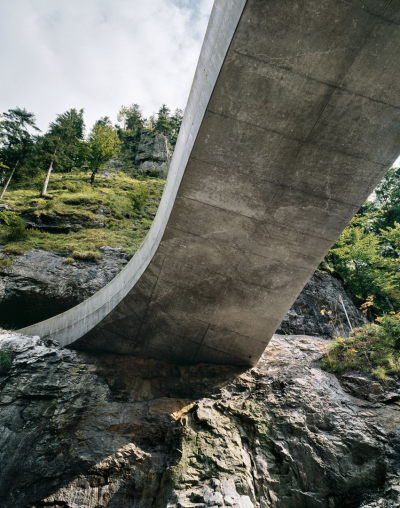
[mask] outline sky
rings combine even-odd
[[[35,113],[38,126],[44,131],[56,115],[70,108],[84,108],[86,124],[89,128],[99,117],[108,116],[115,122],[120,105],[139,104],[145,116],[152,115],[164,102],[172,109],[185,107],[212,5],[212,0],[0,0],[0,56],[1,68],[0,91],[0,112],[18,106]]]

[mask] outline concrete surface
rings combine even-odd
[[[78,348],[104,350],[174,361],[254,364],[261,355],[277,326],[331,245],[400,152],[400,1],[376,0],[217,0],[214,6],[160,208],[147,239],[129,264],[110,284],[83,303],[61,315],[21,330],[21,333],[55,337],[65,345],[75,341]]]

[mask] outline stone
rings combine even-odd
[[[394,399],[369,400],[360,382],[354,382],[350,393],[337,377],[320,369],[318,362],[329,343],[326,339],[306,336],[275,336],[257,365],[245,371],[232,367],[213,365],[181,366],[164,362],[111,354],[87,354],[44,343],[39,337],[26,337],[10,332],[0,334],[0,349],[12,352],[14,359],[10,373],[0,377],[0,507],[5,508],[157,508],[222,507],[245,508],[341,508],[345,506],[371,508],[399,506],[400,420],[399,402]],[[400,394],[400,383],[394,379],[389,391]],[[363,374],[365,388],[377,382]]]
[[[341,281],[332,274],[318,269],[307,283],[279,326],[276,333],[281,334],[291,334],[321,336],[328,338],[336,336],[349,336],[350,329],[341,301],[343,301],[351,324],[353,328],[366,323],[367,319],[357,307],[351,294],[346,291]]]
[[[41,250],[32,249],[19,256],[13,256],[11,265],[0,268],[0,326],[17,328],[43,320],[65,311],[89,297],[113,279],[116,274],[126,265],[127,261],[123,253],[116,249],[104,246],[101,250],[103,256],[99,261],[95,262],[77,260],[71,264],[64,263],[66,256],[58,253]]]
[[[75,232],[82,229],[95,228],[101,228],[105,225],[102,219],[105,215],[100,212],[97,219],[90,218],[82,216],[77,216],[52,212],[38,214],[32,213],[24,213],[20,215],[25,221],[29,228],[33,228],[41,231],[53,233],[64,233]]]
[[[136,162],[138,165],[138,172],[143,173],[151,172],[151,173],[164,178],[167,176],[170,162],[172,155],[172,149],[168,141],[167,137],[160,133],[149,131],[144,131],[141,136],[136,155]]]

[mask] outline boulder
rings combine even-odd
[[[160,133],[149,131],[144,131],[141,136],[136,155],[136,162],[138,166],[138,171],[142,173],[151,173],[159,176],[163,178],[167,177],[170,162],[172,155],[172,149],[168,141],[167,137]]]

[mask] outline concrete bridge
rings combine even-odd
[[[65,313],[21,330],[25,333],[53,337],[65,345],[76,342],[77,347],[183,362],[208,362],[252,365],[258,360],[279,323],[331,245],[398,155],[400,148],[400,0],[217,0],[213,9],[159,211],[143,245],[122,272],[113,281],[89,299]]]

